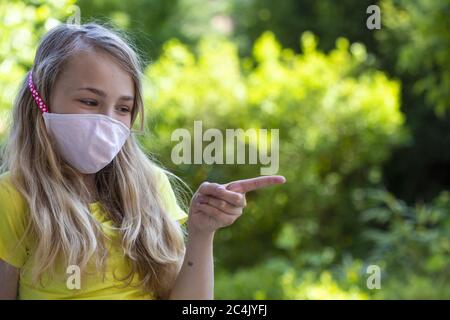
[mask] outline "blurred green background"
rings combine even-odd
[[[2,145],[7,137],[12,103],[20,81],[32,64],[38,40],[52,26],[65,21],[79,9],[82,22],[108,22],[127,31],[146,63],[144,90],[149,134],[140,138],[147,151],[153,153],[167,167],[182,178],[195,190],[203,180],[225,182],[259,175],[259,165],[173,165],[170,156],[174,143],[169,140],[175,128],[193,129],[193,120],[202,120],[204,128],[280,128],[280,173],[287,178],[287,184],[247,195],[248,205],[244,214],[233,226],[220,230],[215,239],[216,299],[450,299],[450,293],[450,70],[450,1],[400,0],[367,1],[261,0],[107,0],[9,1],[0,2],[0,136]],[[368,30],[366,8],[375,3],[381,8],[381,30]],[[381,289],[368,289],[366,283],[370,264],[381,267]]]

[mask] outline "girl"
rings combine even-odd
[[[216,229],[233,224],[245,206],[245,193],[268,185],[285,182],[282,176],[261,177],[222,185],[204,182],[192,197],[188,216],[178,204],[169,180],[170,174],[150,160],[140,148],[131,130],[139,114],[141,131],[144,122],[140,63],[135,52],[117,33],[96,24],[88,24],[80,26],[60,25],[46,34],[41,41],[32,67],[22,85],[14,105],[12,130],[5,151],[3,173],[0,178],[0,299],[213,299],[213,240]],[[184,221],[189,232],[185,243]]]

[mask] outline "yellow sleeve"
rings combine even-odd
[[[159,180],[159,184],[162,198],[167,210],[171,217],[180,222],[180,224],[184,224],[187,220],[188,216],[184,210],[180,207],[177,201],[175,194],[171,185],[169,179],[165,173],[161,169],[157,169],[158,173]]]
[[[8,173],[0,174],[0,259],[20,269],[25,263],[27,256],[26,243],[25,239],[22,239],[25,233],[27,225],[27,218],[28,210],[24,198],[11,183],[9,177]]]

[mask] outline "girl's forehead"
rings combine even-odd
[[[134,86],[132,78],[130,74],[122,68],[122,66],[111,56],[103,52],[96,50],[81,50],[68,58],[58,78],[58,82],[63,82],[66,86],[75,87],[81,85],[87,84],[100,86],[106,89],[110,88],[113,92],[120,88],[120,91],[130,91],[132,94]]]

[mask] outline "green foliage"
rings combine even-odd
[[[383,15],[383,28],[386,28],[385,32],[379,33],[379,37],[386,53],[394,54],[395,64],[400,72],[414,75],[417,79],[414,88],[417,93],[424,93],[429,106],[433,106],[438,113],[442,115],[450,109],[450,20],[448,19],[450,8],[450,0],[436,1],[420,0],[416,1],[402,0],[386,0],[381,2]],[[394,45],[396,50],[392,49]]]
[[[336,259],[331,248],[314,253],[302,252],[301,259],[271,258],[253,268],[243,269],[233,273],[225,272],[218,275],[216,295],[218,299],[395,299],[441,299],[450,297],[450,218],[448,214],[450,207],[450,196],[448,192],[443,192],[431,203],[410,207],[382,189],[355,190],[353,197],[356,207],[362,212],[360,218],[363,222],[366,253],[356,260],[350,255],[344,255],[342,260]],[[368,289],[366,283],[369,275],[366,268],[374,264],[381,268],[381,289]]]
[[[158,57],[162,46],[169,38],[174,37],[188,44],[195,44],[203,35],[211,33],[224,34],[221,27],[224,23],[220,21],[224,11],[228,11],[230,6],[227,1],[180,0],[148,0],[144,1],[136,0],[125,1],[121,0],[78,0],[78,4],[81,10],[82,22],[93,21],[105,21],[113,23],[121,28],[132,31],[131,35],[142,50],[144,60],[150,60],[149,57]]]
[[[1,24],[0,31],[0,131],[0,136],[4,136],[7,125],[8,114],[10,110],[19,85],[26,73],[32,65],[37,44],[41,36],[52,27],[72,14],[75,0],[47,1],[4,1],[0,2],[0,20]]]
[[[384,164],[383,174],[386,187],[399,198],[412,205],[416,202],[429,202],[443,190],[450,190],[450,148],[450,115],[447,111],[449,106],[450,42],[450,25],[448,17],[450,0],[432,1],[380,0],[382,29],[373,33],[377,40],[377,46],[371,50],[377,52],[377,60],[382,69],[395,76],[402,84],[401,100],[403,112],[406,120],[405,124],[411,132],[411,139],[402,147],[394,149],[390,160]]]
[[[428,276],[418,276],[410,272],[406,280],[391,279],[376,298],[379,299],[406,299],[410,300],[419,299],[423,300],[426,299],[448,299],[450,296],[450,284],[448,280],[442,282],[441,279]]]
[[[367,258],[374,262],[380,261],[384,264],[388,281],[409,282],[412,276],[424,280],[425,278],[432,279],[437,283],[436,288],[443,287],[450,287],[450,218],[448,214],[450,209],[450,196],[449,192],[443,192],[429,204],[418,204],[414,207],[409,207],[402,201],[397,199],[391,194],[383,190],[368,190],[364,192],[355,192],[355,201],[362,211],[361,218],[367,227],[364,236],[368,241],[368,247],[372,248]]]
[[[266,30],[270,30],[276,34],[283,46],[298,50],[298,40],[297,35],[309,30],[320,37],[320,49],[327,51],[333,49],[336,39],[345,35],[352,42],[364,42],[372,50],[375,45],[375,40],[372,33],[365,28],[366,10],[369,5],[375,4],[374,0],[342,0],[338,1],[330,0],[285,0],[281,1],[263,0],[232,0],[231,13],[234,24],[233,38],[244,52],[250,52],[253,42]]]
[[[283,252],[293,256],[300,250],[334,246],[338,253],[344,248],[357,248],[358,225],[355,221],[358,214],[349,201],[352,188],[379,181],[379,166],[387,156],[391,147],[401,141],[403,117],[399,110],[399,83],[389,79],[381,71],[363,67],[368,55],[361,44],[350,44],[344,39],[338,39],[335,49],[326,55],[316,49],[317,40],[310,32],[301,36],[302,55],[281,47],[272,33],[267,32],[255,43],[252,56],[239,60],[236,44],[219,38],[204,38],[193,52],[177,40],[171,40],[164,46],[160,59],[146,69],[149,81],[146,100],[155,137],[144,142],[161,156],[163,163],[170,164],[171,148],[176,144],[168,139],[175,128],[193,128],[193,120],[203,120],[205,129],[211,127],[223,130],[227,128],[275,128],[280,130],[280,174],[287,176],[287,187],[264,190],[264,196],[251,194],[246,216],[233,227],[222,231],[218,236],[221,255],[227,266],[248,265],[260,261],[273,252]],[[195,187],[205,179],[220,182],[259,175],[259,165],[224,166],[186,166],[182,168],[184,177]],[[252,254],[232,249],[246,242]]]
[[[295,268],[290,261],[279,258],[271,258],[264,263],[253,268],[241,270],[235,273],[220,273],[216,280],[216,299],[321,299],[331,299],[335,300],[348,299],[368,299],[370,295],[362,285],[364,280],[360,273],[362,269],[361,263],[357,261],[346,267],[342,267],[340,271],[342,275],[328,271],[322,271],[306,270]]]

